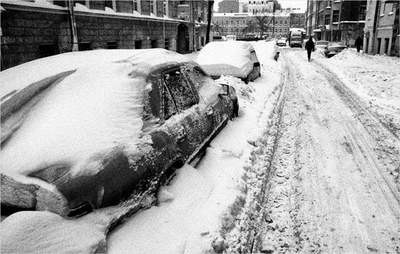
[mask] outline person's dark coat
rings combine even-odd
[[[361,37],[358,37],[355,42],[355,46],[356,46],[358,52],[359,52],[362,45],[363,45],[363,41],[362,41]]]
[[[310,51],[315,51],[315,44],[311,38],[306,42],[305,47],[306,50],[312,52]]]

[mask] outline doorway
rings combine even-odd
[[[180,24],[179,26],[178,24],[178,29],[177,48],[177,52],[180,53],[188,53],[189,51],[189,30],[188,26],[184,24]]]

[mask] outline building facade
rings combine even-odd
[[[313,35],[318,40],[337,41],[341,41],[349,45],[353,45],[358,36],[363,36],[363,30],[365,25],[367,1],[365,0],[359,0],[355,1],[351,0],[307,0],[306,23],[306,33],[308,36]]]
[[[235,35],[239,39],[254,37],[261,38],[260,23],[266,28],[262,33],[262,36],[266,38],[276,38],[285,37],[288,35],[291,22],[291,13],[278,11],[275,13],[266,13],[262,15],[251,15],[247,13],[215,13],[212,18],[213,28],[213,33],[216,35],[228,36],[226,35]],[[298,24],[298,20],[292,22],[304,28],[304,18],[303,20],[303,24]]]
[[[45,1],[19,0],[1,0],[1,70],[32,60],[60,53],[72,51],[75,47],[79,50],[88,50],[101,48],[116,49],[164,48],[182,53],[200,49],[205,43],[207,23],[207,1],[202,0],[192,1],[157,0],[107,0],[103,1],[91,0],[49,0]]]
[[[400,1],[388,1],[390,0],[375,1],[369,0],[367,4],[367,17],[364,30],[363,51],[370,54],[386,54],[390,56],[400,56],[399,49],[400,51],[399,16],[399,9]]]
[[[305,29],[305,13],[300,11],[290,12],[290,28],[294,28]]]
[[[239,13],[240,11],[240,5],[239,0],[224,0],[218,3],[218,12],[221,13]]]
[[[249,0],[247,5],[248,13],[252,15],[261,14],[269,12],[269,13],[273,12],[274,3],[273,1],[265,0]]]

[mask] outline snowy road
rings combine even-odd
[[[158,192],[156,205],[150,206],[154,198],[132,199],[115,206],[104,208],[77,219],[66,219],[52,213],[26,211],[13,214],[1,223],[2,252],[91,253],[96,252],[119,253],[160,253],[164,254],[233,253],[400,253],[400,188],[399,181],[400,159],[400,59],[362,54],[349,49],[329,59],[317,52],[313,53],[313,61],[307,62],[305,50],[281,48],[281,56],[277,62],[272,59],[276,48],[273,42],[258,42],[254,44],[262,67],[262,77],[247,85],[235,78],[226,78],[236,88],[240,106],[239,117],[231,120],[211,143],[204,158],[196,168],[186,165],[178,170],[175,178]]]
[[[317,58],[308,63],[304,51],[287,49],[281,54],[284,67],[287,71],[287,81],[285,85],[285,103],[282,115],[280,136],[272,164],[272,176],[266,202],[265,223],[253,250],[275,251],[331,253],[366,253],[370,252],[395,253],[400,251],[400,201],[398,180],[394,176],[398,172],[400,144],[398,137],[377,118],[355,94],[350,91],[342,81],[324,67],[325,58]]]

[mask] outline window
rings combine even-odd
[[[142,47],[142,41],[140,40],[135,40],[135,49],[141,49]]]
[[[111,0],[106,0],[104,1],[105,7],[111,8],[109,9],[113,9],[113,4]]]
[[[366,18],[366,5],[361,5],[359,10],[359,14],[358,19],[360,21],[364,21]]]
[[[164,48],[168,50],[169,50],[170,44],[169,39],[165,39],[165,47]]]
[[[339,22],[339,10],[335,10],[334,9],[333,14],[332,22]]]
[[[40,58],[41,57],[45,57],[55,55],[60,53],[59,50],[58,44],[46,44],[44,45],[39,45]]]
[[[167,119],[171,117],[173,115],[177,113],[177,111],[174,102],[170,93],[167,89],[164,89],[163,97],[164,99],[164,118]]]
[[[330,25],[330,15],[325,15],[325,25]]]
[[[179,111],[187,109],[197,103],[196,97],[195,97],[193,92],[184,75],[181,70],[175,69],[175,70],[168,72],[164,74],[164,82],[168,90],[171,95],[173,100],[175,103],[176,107]],[[164,113],[168,116],[169,111]]]
[[[150,13],[156,14],[155,8],[155,4],[153,0],[150,0]]]
[[[78,45],[78,46],[79,51],[86,51],[91,49],[91,43],[89,42],[80,42]]]
[[[151,40],[151,48],[157,48],[157,40]]]
[[[197,90],[200,90],[203,85],[208,82],[209,82],[213,83],[212,79],[204,73],[201,69],[196,66],[192,69],[193,68],[187,68],[186,71],[188,73],[189,79]]]

